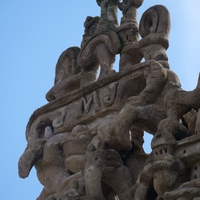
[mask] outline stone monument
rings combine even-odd
[[[142,4],[144,0],[97,0],[97,4],[101,9],[100,16],[93,17],[89,16],[85,19],[83,37],[80,47],[69,47],[61,54],[56,65],[55,84],[46,94],[46,99],[50,102],[35,111],[30,118],[26,130],[27,146],[18,163],[19,174],[20,178],[27,178],[33,166],[36,168],[39,181],[44,186],[37,200],[187,200],[200,200],[200,78],[197,82],[196,88],[192,91],[186,91],[181,88],[179,78],[170,68],[166,51],[169,45],[168,38],[170,30],[170,16],[166,6],[158,5],[153,6],[144,12],[139,22],[137,20],[137,10]],[[149,155],[143,151],[143,136],[144,130],[153,136],[151,143],[152,151]],[[120,54],[119,72],[115,72],[113,66],[116,54]],[[119,24],[117,14],[120,9],[122,16]],[[97,77],[99,67],[101,71]]]

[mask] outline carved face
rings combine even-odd
[[[44,139],[45,138],[49,138],[53,136],[54,135],[53,132],[52,128],[49,126],[48,125],[45,129]]]
[[[95,17],[87,16],[87,17],[84,24],[85,30],[84,37],[92,36],[95,32],[97,28],[99,21],[99,17]]]
[[[88,36],[92,36],[95,32],[97,28],[97,23],[95,23],[91,25],[88,30]]]

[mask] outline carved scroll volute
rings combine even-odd
[[[156,6],[151,7],[143,13],[139,26],[139,28],[140,34],[142,38],[139,43],[142,48],[141,50],[145,60],[149,60],[153,59],[161,62],[164,61],[168,61],[168,56],[167,58],[166,50],[168,49],[169,43],[168,38],[170,30],[171,23],[170,22],[170,15],[168,9],[164,6],[160,5],[156,5]],[[169,67],[167,63],[165,62],[164,63],[164,67]]]
[[[140,21],[139,30],[140,28],[140,34],[142,37],[143,38],[153,33],[161,34],[167,38],[168,38],[170,30],[170,25],[171,27],[170,21],[170,17],[168,9],[164,6],[160,5],[156,5],[156,6],[151,7],[144,12]]]
[[[64,95],[79,88],[80,84],[80,80],[81,80],[78,74],[80,71],[81,70],[77,67],[77,63],[76,63],[78,55],[79,55],[80,49],[79,47],[71,47],[63,51],[58,60],[56,66],[55,75],[54,86],[47,92],[46,97],[46,98],[49,102],[59,98]]]

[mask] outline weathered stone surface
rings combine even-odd
[[[84,24],[85,30],[80,47],[69,47],[61,54],[56,65],[55,82],[54,86],[47,92],[46,97],[49,103],[36,110],[29,119],[26,131],[27,146],[18,163],[19,174],[20,178],[26,178],[33,166],[36,168],[38,179],[44,187],[37,200],[147,200],[195,200],[200,198],[200,77],[196,87],[193,91],[186,91],[181,88],[179,78],[170,68],[168,61],[167,51],[169,44],[168,40],[170,29],[170,17],[168,9],[161,5],[154,6],[145,11],[139,23],[137,19],[137,10],[142,4],[144,0],[96,0],[101,9],[100,17],[94,17],[88,16]],[[152,151],[149,155],[145,153],[142,146],[144,131],[154,135],[151,143]],[[112,70],[116,54],[120,54],[119,73]],[[118,8],[123,14],[119,25],[117,17]],[[97,78],[97,71],[100,66],[100,74]]]

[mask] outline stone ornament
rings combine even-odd
[[[86,18],[84,25],[85,29],[80,47],[69,47],[61,54],[56,65],[54,86],[47,92],[46,99],[50,102],[37,109],[31,116],[27,125],[26,132],[27,147],[18,162],[19,175],[22,179],[28,177],[30,171],[34,166],[37,171],[38,180],[44,186],[37,200],[196,200],[200,198],[200,77],[196,87],[193,91],[186,91],[182,89],[178,76],[171,70],[168,61],[167,51],[169,44],[168,40],[170,29],[170,14],[166,7],[161,5],[155,5],[145,11],[138,23],[137,16],[137,10],[142,4],[144,0],[97,0],[97,4],[101,9],[100,16]],[[152,150],[150,154],[145,153],[142,146],[144,142],[143,138],[144,130],[153,136],[151,143]],[[116,54],[120,54],[119,73],[113,69]],[[119,9],[123,14],[119,24],[116,16]],[[96,75],[100,67],[100,76]]]

